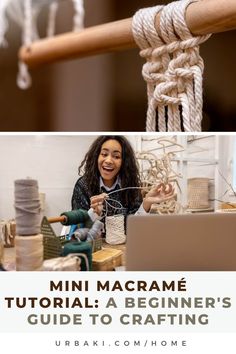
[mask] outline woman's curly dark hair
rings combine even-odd
[[[99,181],[100,173],[98,169],[98,158],[101,151],[101,148],[104,143],[109,140],[115,140],[119,142],[122,148],[122,162],[119,174],[120,179],[122,188],[129,187],[140,187],[141,183],[138,166],[134,151],[131,145],[127,139],[123,136],[108,135],[106,136],[100,136],[93,142],[80,165],[78,169],[79,175],[83,175],[86,180],[86,182],[91,193],[93,195],[97,194],[99,190]],[[122,193],[123,196],[123,200],[126,204],[134,198],[141,198],[140,190],[136,189],[126,191],[126,193]]]

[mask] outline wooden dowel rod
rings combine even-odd
[[[64,216],[60,216],[58,217],[53,217],[47,218],[48,222],[51,223],[63,222],[66,221],[66,217]]]
[[[131,26],[131,19],[127,19],[88,28],[80,32],[72,32],[54,36],[54,37],[43,39],[33,42],[30,48],[22,47],[19,52],[19,58],[30,67],[46,64],[68,59],[80,58],[113,51],[127,49],[136,46],[132,35]]]
[[[19,58],[30,67],[63,60],[77,58],[132,48],[136,46],[132,33],[132,18],[122,20],[88,28],[80,32],[74,33],[68,33],[36,41],[32,44],[30,48],[22,47],[19,52]],[[236,29],[236,0],[202,0],[189,5],[186,12],[186,22],[193,35],[202,35],[212,33],[222,32]],[[157,31],[159,26],[159,16],[156,17],[156,25]]]

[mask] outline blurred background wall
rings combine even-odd
[[[21,91],[16,85],[17,63],[17,53],[21,40],[21,36],[18,26],[10,22],[10,29],[7,34],[9,48],[0,48],[0,131],[134,131],[145,131],[146,97],[146,87],[141,75],[143,60],[139,57],[137,49],[69,61],[45,66],[32,70],[33,85],[28,91]],[[236,67],[236,53],[234,49],[236,42],[236,31],[231,31],[214,35],[205,43],[201,47],[201,53],[205,62],[204,85],[204,110],[203,131],[236,131],[236,96],[235,89]],[[86,27],[130,17],[140,8],[158,4],[153,0],[132,0],[128,1],[110,0],[85,0],[85,23]],[[61,1],[57,18],[57,33],[69,32],[72,27],[73,8],[70,1]],[[47,12],[46,7],[39,17],[40,35],[45,36]],[[159,5],[170,1],[158,1]]]

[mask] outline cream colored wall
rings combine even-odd
[[[1,167],[0,182],[0,219],[6,219],[13,218],[15,214],[14,205],[14,180],[21,179],[28,177],[38,180],[39,187],[39,191],[46,194],[45,215],[50,216],[56,216],[65,211],[71,209],[71,197],[74,185],[78,177],[78,167],[95,136],[68,136],[62,135],[58,136],[38,135],[18,135],[0,136],[0,163]]]

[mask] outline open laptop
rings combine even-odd
[[[232,271],[236,271],[236,213],[199,213],[197,214],[167,215],[153,215],[137,216],[133,215],[128,217],[127,232],[126,265],[126,270],[135,271]]]

